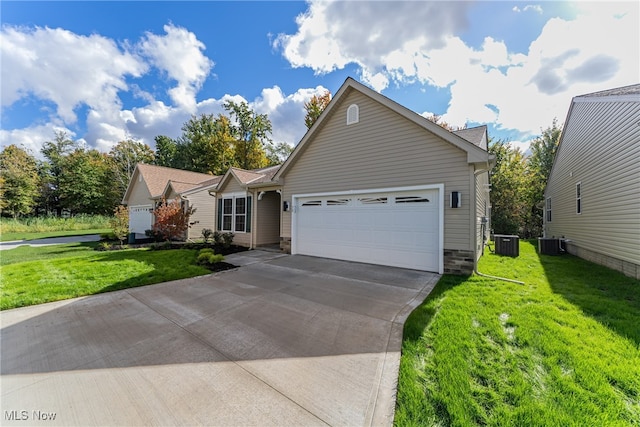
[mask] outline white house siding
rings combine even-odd
[[[283,200],[291,202],[294,194],[400,187],[443,183],[445,187],[444,249],[472,251],[470,214],[475,208],[471,207],[469,168],[466,153],[357,91],[352,91],[341,98],[342,102],[332,110],[332,116],[326,117],[324,126],[315,133],[314,139],[306,145],[305,150],[284,175]],[[346,125],[346,111],[350,104],[359,105],[359,123]],[[291,238],[291,211],[283,213],[282,238]],[[450,191],[459,191],[462,196],[462,208],[454,209],[449,208]]]
[[[567,121],[546,190],[546,197],[551,197],[552,209],[552,221],[545,223],[545,236],[563,236],[571,241],[570,245],[577,254],[596,261],[600,260],[597,253],[621,262],[635,264],[637,277],[640,272],[640,127],[637,122],[640,115],[640,105],[637,94],[635,101],[608,100],[604,97],[592,97],[586,102],[575,99]],[[581,183],[582,203],[582,214],[576,214],[576,183]],[[615,262],[605,260],[600,262],[616,268]]]
[[[190,227],[188,235],[190,239],[197,239],[202,237],[202,229],[208,229],[215,230],[216,226],[216,198],[210,195],[207,190],[202,190],[185,196],[189,202],[189,206],[195,208],[195,211],[190,218],[190,222],[195,223]]]

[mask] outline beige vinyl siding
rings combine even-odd
[[[331,117],[327,117],[322,128],[318,130],[303,152],[284,176],[283,200],[291,202],[293,194],[298,194],[398,187],[445,183],[445,216],[444,247],[450,249],[473,250],[473,244],[470,240],[470,190],[469,167],[466,153],[357,91],[352,91],[342,97],[342,102],[333,109]],[[359,105],[359,123],[346,125],[346,110],[351,103]],[[456,209],[449,208],[450,191],[459,191],[462,195],[462,208]],[[291,211],[283,214],[282,237],[291,237]]]
[[[279,243],[280,235],[280,195],[272,191],[266,193],[261,200],[258,201],[256,196],[254,199],[254,215],[257,215],[255,231],[256,235],[256,245],[274,244]]]
[[[164,195],[167,201],[168,202],[175,199],[176,197],[180,197],[180,196],[177,192],[176,193],[172,187],[169,193]]]
[[[127,201],[127,206],[148,205],[153,204],[149,191],[145,182],[140,180],[140,175],[137,171],[133,178],[135,181],[132,188]]]
[[[227,181],[225,186],[218,190],[216,200],[222,198],[231,193],[244,193],[248,195],[252,195],[251,193],[247,193],[246,189],[231,175]],[[251,243],[252,237],[251,232],[234,232],[234,244],[241,246],[251,247]],[[252,200],[252,216],[255,209],[255,196]],[[215,221],[217,221],[217,212],[216,214]],[[216,208],[217,206],[217,200],[216,202]]]
[[[568,120],[546,190],[546,197],[552,198],[552,221],[545,224],[546,237],[563,236],[572,241],[575,246],[640,265],[640,128],[637,123],[640,116],[640,102],[620,101],[615,102],[591,98],[590,102],[574,102]],[[576,213],[576,183],[581,183],[581,214]]]
[[[189,203],[189,206],[195,208],[195,211],[191,217],[189,222],[198,222],[193,224],[189,230],[189,239],[198,239],[202,237],[202,229],[208,229],[215,230],[216,226],[216,198],[210,195],[206,189],[195,193],[190,194],[186,196]]]
[[[218,190],[218,195],[229,193],[246,192],[246,188],[244,187],[231,175],[227,181],[226,185],[222,188]]]
[[[484,242],[482,231],[482,217],[486,217],[489,218],[489,207],[490,203],[489,198],[489,186],[488,188],[489,181],[488,172],[484,172],[475,177],[476,183],[476,192],[475,190],[476,198],[476,216],[475,220],[476,234],[476,257],[479,258],[482,254],[482,246]],[[489,238],[489,232],[490,224],[487,222],[485,229],[485,237]]]

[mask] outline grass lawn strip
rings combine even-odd
[[[94,244],[70,244],[40,248],[22,247],[2,252],[1,259],[0,309],[7,309],[134,287],[198,276],[210,273],[206,268],[194,264],[197,250],[186,249],[155,251],[140,249],[101,252],[93,251]]]
[[[521,242],[520,257],[512,258],[488,254],[480,262],[480,272],[525,281],[525,286],[479,277],[444,276],[424,304],[413,312],[405,326],[395,421],[396,425],[516,425],[538,426],[559,425],[640,425],[640,282],[613,271],[571,256],[554,257],[538,255],[532,243]]]

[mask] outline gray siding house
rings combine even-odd
[[[472,273],[475,261],[480,257],[488,229],[486,222],[489,207],[488,174],[495,160],[487,151],[487,134],[484,126],[455,133],[446,130],[350,78],[345,81],[323,113],[299,143],[291,155],[275,175],[273,180],[282,186],[282,199],[285,209],[282,213],[281,245],[284,250],[294,253],[418,269],[437,272]]]
[[[248,247],[277,246],[289,253],[438,272],[471,274],[489,235],[489,202],[488,173],[495,163],[494,157],[487,152],[487,126],[450,132],[348,77],[325,110],[299,143],[283,165],[253,170],[230,168],[222,177],[162,175],[162,179],[148,175],[148,166],[140,166],[141,176],[135,175],[125,198],[133,210],[140,206],[150,208],[155,191],[145,191],[138,195],[138,189],[147,187],[148,181],[162,181],[165,189],[155,197],[179,195],[197,208],[198,226],[191,229],[189,234],[215,222],[216,231],[234,233],[234,243]],[[148,211],[143,226],[149,225]]]
[[[640,84],[629,86],[574,97],[569,110],[545,193],[544,233],[546,237],[566,238],[567,252],[620,271],[629,276],[640,279]]]

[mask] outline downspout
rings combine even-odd
[[[250,250],[256,249],[257,244],[257,220],[258,204],[257,191],[252,191],[254,192],[249,191],[253,201],[252,205],[251,220],[251,231]]]
[[[474,273],[479,276],[513,283],[524,285],[526,283],[519,281],[515,280],[501,277],[484,274],[478,271],[478,258],[474,255]],[[474,192],[476,192],[477,181],[477,177],[480,173],[487,172],[491,169],[491,165],[488,163],[488,167],[478,170],[474,172]],[[482,238],[482,252],[484,252],[485,242],[486,228],[486,224],[481,224]],[[478,208],[475,205],[474,210]],[[477,221],[476,224],[477,227]]]

